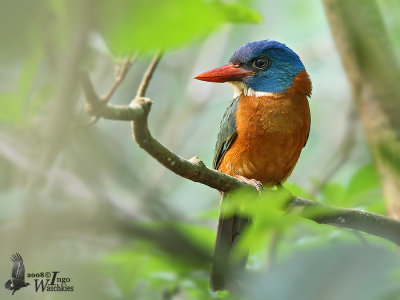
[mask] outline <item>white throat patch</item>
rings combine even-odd
[[[234,91],[234,98],[235,98],[241,95],[248,96],[262,97],[265,96],[276,96],[276,94],[267,92],[257,91],[254,90],[246,85],[244,82],[240,81],[231,81],[228,83],[230,83]]]

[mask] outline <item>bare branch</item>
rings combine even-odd
[[[116,106],[101,102],[95,92],[87,74],[82,73],[82,85],[86,98],[86,106],[90,108],[87,113],[108,119],[121,120],[131,120],[133,136],[137,144],[169,170],[183,177],[206,185],[223,192],[227,192],[245,187],[254,191],[254,187],[236,178],[207,167],[197,156],[187,160],[174,153],[153,138],[148,128],[147,120],[151,105],[150,99],[144,96],[151,77],[161,57],[160,52],[154,58],[145,74],[138,90],[137,95],[128,106]],[[296,197],[289,196],[288,201],[290,210],[300,211],[300,215],[318,223],[357,230],[384,238],[400,245],[400,222],[384,216],[355,209],[350,209],[330,206],[313,201]]]
[[[131,57],[126,58],[123,63],[122,66],[121,71],[117,73],[114,84],[112,86],[108,92],[101,98],[102,101],[107,102],[108,102],[118,87],[123,81],[127,74],[130,68],[134,63],[136,60],[138,56],[138,52]]]
[[[95,90],[89,76],[87,72],[81,72],[80,75],[80,81],[86,98],[86,106],[95,107],[99,104],[100,100],[100,99],[95,91]]]
[[[136,98],[140,97],[144,97],[149,83],[152,77],[153,73],[159,62],[162,56],[162,51],[159,51],[154,58],[149,67],[144,75],[141,83],[138,89],[136,96]]]
[[[129,57],[125,59],[122,65],[122,71],[120,66],[119,66],[117,71],[116,72],[114,84],[113,84],[108,92],[102,97],[100,99],[102,102],[107,103],[126,76],[130,68],[134,63],[136,60],[138,56],[138,52],[137,52],[132,56],[134,57]],[[98,115],[94,115],[92,119],[88,122],[87,126],[95,124],[99,119],[101,117]],[[84,81],[88,84],[85,78]]]
[[[253,187],[244,183],[238,179],[219,172],[213,169],[207,168],[203,162],[198,157],[194,157],[189,160],[187,160],[179,156],[172,152],[152,137],[147,124],[147,119],[150,108],[150,106],[143,115],[136,119],[132,123],[132,130],[134,138],[137,144],[146,151],[154,158],[167,168],[179,175],[193,181],[200,182],[211,187],[219,190],[225,192],[241,187],[249,186],[252,190]],[[148,85],[152,75],[161,57],[161,53],[158,53],[154,58],[144,76],[137,93],[138,96],[130,103],[132,104],[137,103],[140,101],[150,102],[149,98],[142,98],[145,94]]]
[[[81,72],[81,84],[85,95],[86,103],[85,108],[87,113],[92,116],[97,117],[101,117],[106,119],[131,121],[145,114],[146,107],[150,105],[150,101],[142,101],[140,104],[140,101],[132,101],[132,103],[124,106],[120,105],[112,105],[101,101],[95,91],[92,83],[87,72]]]
[[[290,202],[290,210],[301,209],[301,215],[320,224],[327,224],[339,227],[360,231],[386,239],[400,245],[400,222],[392,218],[369,212],[356,209],[344,208],[323,204],[310,200],[297,197],[293,197]]]

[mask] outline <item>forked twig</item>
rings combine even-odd
[[[110,99],[121,83],[122,83],[126,76],[129,70],[136,60],[140,52],[136,52],[133,56],[129,56],[129,57],[125,59],[122,65],[122,69],[120,67],[117,73],[116,71],[115,80],[113,84],[109,90],[103,97],[99,98],[101,102],[107,103]],[[88,122],[87,126],[93,125],[94,124],[99,120],[100,116],[101,115],[96,115],[92,117],[92,119]]]
[[[122,82],[126,76],[128,72],[131,67],[135,62],[139,54],[137,51],[133,56],[126,58],[123,63],[120,71],[116,75],[114,83],[110,89],[101,99],[102,101],[107,102],[108,102],[118,87]]]

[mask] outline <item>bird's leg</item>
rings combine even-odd
[[[283,183],[279,182],[276,184],[276,186],[278,190],[282,190],[286,191],[286,190],[282,184]]]
[[[263,186],[261,182],[255,179],[249,179],[243,176],[239,175],[236,176],[236,177],[245,182],[254,186],[259,193],[263,190]]]
[[[276,184],[277,190],[277,191],[281,191],[282,193],[282,191],[287,193],[291,196],[293,196],[291,192],[284,187],[281,182],[280,182]]]

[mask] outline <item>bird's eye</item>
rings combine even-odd
[[[259,69],[264,69],[268,66],[269,62],[267,57],[263,56],[259,56],[261,57],[256,58],[253,63],[254,67],[258,68]]]

